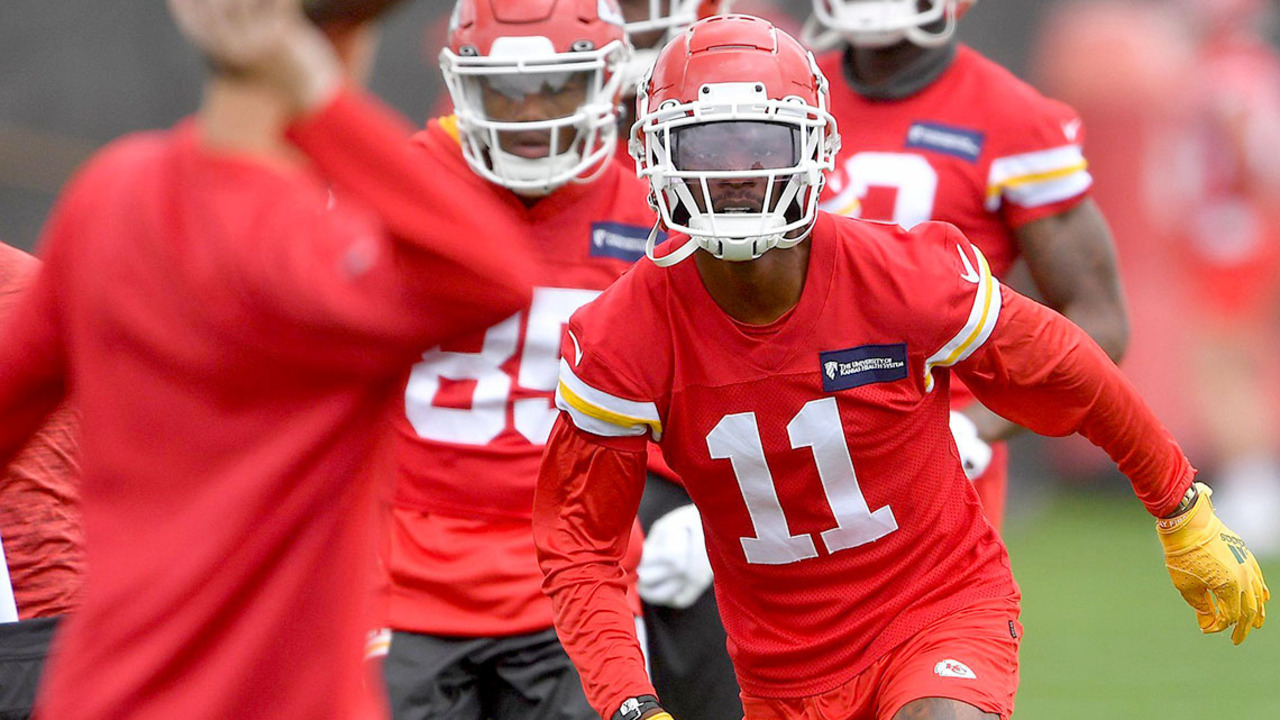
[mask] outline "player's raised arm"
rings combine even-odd
[[[1174,440],[1116,366],[1088,335],[1057,313],[1002,286],[999,317],[985,344],[968,359],[955,365],[955,372],[982,402],[1005,417],[1041,434],[1057,436],[1078,432],[1106,451],[1130,480],[1138,497],[1156,518],[1171,577],[1184,598],[1195,608],[1203,632],[1218,632],[1234,624],[1233,641],[1239,645],[1253,627],[1262,627],[1269,593],[1255,559],[1239,537],[1225,528],[1215,516],[1203,485],[1193,483],[1195,471]]]
[[[450,201],[451,189],[447,176],[434,171],[424,154],[409,144],[409,127],[377,101],[346,85],[341,63],[319,29],[307,21],[297,0],[170,0],[176,17],[190,39],[217,65],[234,70],[236,78],[276,90],[294,119],[288,138],[308,155],[339,194],[374,212],[391,236],[391,258],[363,237],[348,237],[350,247],[332,247],[334,263],[317,263],[306,253],[264,251],[261,256],[275,260],[262,284],[302,305],[313,300],[322,313],[344,305],[342,290],[360,276],[381,270],[407,280],[408,284],[377,281],[350,290],[360,306],[372,296],[367,285],[383,285],[383,304],[414,304],[428,310],[413,318],[416,340],[434,342],[463,330],[500,320],[527,303],[530,290],[526,275],[527,242],[511,211],[494,197],[476,197],[466,204]],[[306,222],[294,232],[278,226],[263,234],[263,244],[308,243]],[[205,113],[205,133],[217,137],[212,125],[223,119],[215,113]],[[394,334],[398,328],[379,325],[375,318],[368,329],[376,335]],[[349,314],[370,317],[379,307],[358,307]]]

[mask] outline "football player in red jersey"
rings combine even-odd
[[[1017,259],[1023,258],[1042,300],[1080,326],[1117,362],[1128,343],[1128,318],[1119,282],[1111,233],[1088,192],[1092,183],[1082,151],[1085,131],[1073,109],[1046,98],[1002,68],[953,38],[957,20],[977,0],[813,0],[813,12],[803,36],[814,49],[837,47],[819,57],[819,65],[831,82],[831,110],[846,132],[823,198],[822,209],[838,214],[898,224],[907,229],[930,219],[953,223],[985,253],[997,278],[1004,278]],[[1002,441],[1018,428],[972,402],[972,396],[958,384],[953,429],[968,474],[973,478],[990,522],[1001,528],[1007,491],[1007,452]]]
[[[498,201],[475,197],[467,207],[436,201],[454,189],[409,143],[410,132],[397,118],[345,81],[373,39],[364,20],[379,0],[319,0],[307,9],[340,13],[322,21],[332,41],[304,16],[299,0],[170,0],[181,29],[204,52],[210,68],[199,113],[170,130],[128,135],[98,153],[66,187],[42,237],[42,270],[0,327],[0,463],[7,463],[70,391],[81,417],[81,499],[87,570],[82,602],[59,630],[54,656],[39,691],[37,715],[48,720],[366,719],[385,714],[366,686],[359,650],[370,619],[375,551],[374,502],[388,463],[390,419],[403,375],[424,349],[507,316],[528,302],[527,238],[514,215]]]
[[[663,51],[641,93],[632,148],[666,227],[682,235],[664,244],[569,321],[556,402],[563,411],[548,442],[534,503],[534,534],[560,634],[601,717],[620,720],[669,719],[645,674],[618,568],[644,482],[646,438],[657,440],[699,508],[747,720],[1008,719],[1018,681],[1019,597],[1006,552],[962,467],[948,422],[952,375],[962,379],[986,405],[1042,434],[1081,433],[1113,456],[1156,523],[1172,581],[1193,608],[1204,633],[1232,628],[1236,644],[1262,623],[1268,593],[1256,562],[1239,537],[1221,525],[1187,458],[1098,345],[1061,315],[1000,285],[985,256],[951,224],[924,222],[909,230],[818,211],[824,175],[835,163],[838,140],[824,75],[798,42],[756,17],[728,16],[698,22]]]
[[[434,120],[415,139],[463,206],[479,198],[507,206],[535,240],[536,256],[529,270],[535,286],[531,303],[482,331],[426,351],[411,371],[397,428],[397,479],[386,563],[389,643],[383,669],[397,719],[516,720],[593,717],[577,674],[556,637],[550,600],[543,594],[531,531],[533,493],[543,447],[557,413],[553,399],[563,325],[574,311],[592,299],[643,256],[644,241],[653,221],[645,183],[615,158],[617,105],[629,50],[616,0],[459,0],[440,62],[456,114]],[[640,549],[639,528],[627,569],[632,574]]]

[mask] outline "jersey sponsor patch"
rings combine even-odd
[[[591,224],[590,255],[594,257],[607,257],[633,263],[644,257],[646,242],[651,228],[649,228],[613,222],[597,222]],[[660,233],[657,242],[665,241],[665,233]]]
[[[854,388],[869,384],[896,381],[907,377],[907,349],[905,343],[882,345],[867,345],[844,349],[820,352],[820,359],[824,391],[832,392]]]
[[[908,130],[905,147],[910,148],[928,150],[958,157],[973,163],[977,162],[981,154],[984,141],[984,132],[926,122],[914,122]]]

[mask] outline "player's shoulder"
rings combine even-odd
[[[465,160],[463,156],[457,117],[452,114],[429,119],[425,128],[415,133],[410,140],[412,146],[436,160],[443,163],[443,167],[453,170],[460,166],[466,170]]]
[[[571,322],[593,336],[613,335],[618,328],[625,327],[641,334],[658,327],[665,315],[670,277],[673,268],[661,268],[645,257],[634,264],[590,303],[579,309],[573,316]],[[619,341],[628,341],[631,337],[618,337]]]
[[[1061,137],[1061,142],[1073,141],[1071,125],[1063,125],[1079,120],[1076,111],[1065,103],[1047,96],[1003,66],[962,43],[957,49],[956,66],[958,77],[963,78],[967,86],[980,89],[983,98],[980,106],[986,115],[986,123],[992,131],[1007,134],[1027,133],[1036,134],[1048,131]]]
[[[599,296],[575,312],[567,325],[561,353],[560,381],[557,391],[557,406],[570,413],[577,427],[599,435],[633,435],[651,432],[655,438],[661,437],[661,413],[657,404],[670,390],[673,358],[667,287],[672,268],[661,268],[644,258],[632,267]]]
[[[891,273],[913,273],[928,270],[941,255],[954,252],[951,246],[960,245],[967,248],[970,244],[961,231],[950,223],[941,221],[924,222],[907,229],[892,223],[878,222],[824,213],[832,224],[837,242],[837,256],[844,261],[857,264],[865,271],[881,271]]]
[[[193,145],[197,142],[195,126],[190,123],[184,123],[172,129],[139,131],[115,139],[98,150],[73,176],[69,188],[115,177],[126,179],[147,167],[156,166],[185,144]]]
[[[54,214],[58,219],[74,223],[77,216],[92,212],[103,203],[111,203],[124,208],[118,201],[121,197],[139,200],[146,195],[131,188],[144,183],[165,182],[182,183],[182,178],[160,176],[175,167],[174,161],[184,147],[194,147],[198,140],[194,123],[187,122],[170,129],[140,131],[117,138],[98,150],[75,171],[62,190]],[[130,188],[120,192],[111,190],[122,187]]]

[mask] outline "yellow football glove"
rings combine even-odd
[[[1271,597],[1256,559],[1239,536],[1227,528],[1215,515],[1210,501],[1211,489],[1202,483],[1195,483],[1199,494],[1190,510],[1175,517],[1157,520],[1157,532],[1164,549],[1166,565],[1174,585],[1195,611],[1200,629],[1205,633],[1215,633],[1235,625],[1231,640],[1238,646],[1253,628],[1261,628],[1265,620],[1265,604]]]

